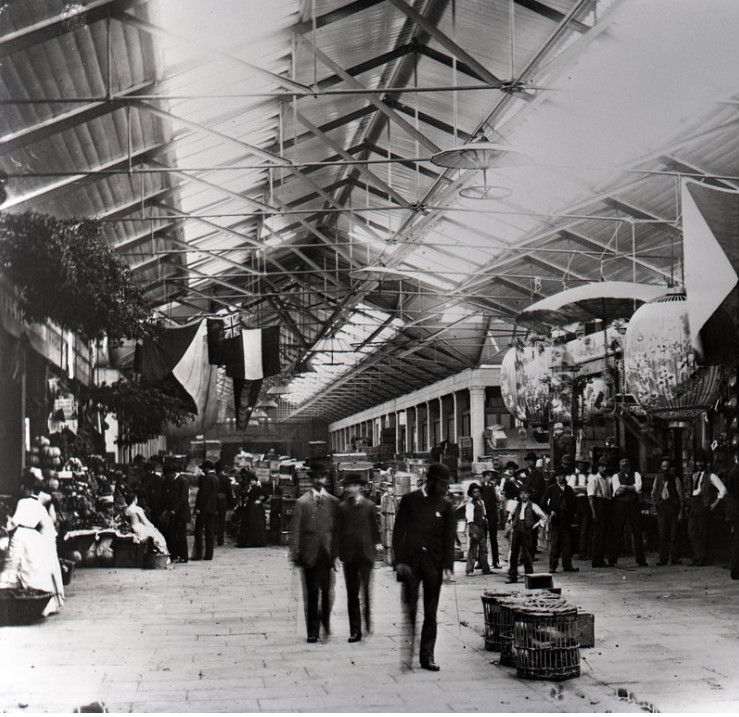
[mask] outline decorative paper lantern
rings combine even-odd
[[[628,325],[624,343],[624,370],[627,387],[639,405],[654,416],[675,421],[691,419],[713,406],[724,387],[732,371],[731,364],[711,360],[712,351],[706,350],[707,361],[704,366],[699,363],[691,344],[685,293],[674,291],[643,305],[633,315]],[[732,322],[725,316],[720,320],[728,323],[724,335],[727,341],[735,330]]]
[[[542,342],[536,342],[512,347],[505,355],[501,364],[500,380],[502,397],[509,412],[520,420],[540,424],[549,422],[549,387],[552,375],[550,367],[552,347]]]

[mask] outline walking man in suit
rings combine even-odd
[[[346,497],[338,504],[334,526],[334,552],[343,563],[350,628],[349,643],[359,642],[362,637],[362,626],[361,615],[363,611],[366,632],[371,632],[371,604],[370,599],[372,572],[376,555],[376,546],[379,540],[376,505],[361,494],[362,486],[366,484],[366,479],[360,473],[348,473],[344,479],[344,493]]]
[[[303,592],[307,632],[307,643],[317,643],[322,625],[326,638],[330,633],[330,616],[333,599],[333,565],[334,557],[333,532],[338,500],[326,491],[328,472],[325,467],[317,466],[312,473],[312,488],[301,496],[296,502],[293,517],[293,525],[291,551],[291,559],[295,565],[302,568],[303,578]]]
[[[433,658],[437,632],[436,618],[442,579],[452,580],[456,526],[456,520],[451,503],[446,499],[450,478],[449,468],[445,464],[433,463],[427,469],[426,482],[422,487],[403,496],[396,517],[393,538],[393,546],[397,579],[402,582],[402,602],[406,624],[406,639],[403,643],[401,657],[404,667],[411,669],[415,640],[417,606],[421,584],[423,584],[424,604],[424,615],[420,643],[420,664],[423,669],[438,672],[440,668]]]

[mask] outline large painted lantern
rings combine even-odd
[[[634,313],[628,325],[624,342],[624,373],[628,389],[640,406],[654,416],[673,421],[692,419],[715,404],[733,369],[725,357],[718,360],[711,358],[712,351],[705,350],[706,360],[701,364],[692,348],[685,293],[674,291],[645,304]],[[729,340],[736,329],[727,315],[719,319],[726,323],[724,335]]]
[[[542,342],[533,342],[512,347],[503,358],[500,371],[501,392],[506,407],[510,413],[520,420],[538,424],[546,424],[549,420],[549,390],[552,376],[551,369],[551,357],[552,347]]]

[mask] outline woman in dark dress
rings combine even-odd
[[[247,472],[249,481],[248,489],[242,499],[244,506],[241,516],[237,547],[261,547],[266,545],[266,518],[263,504],[266,498],[266,493],[262,488],[256,475],[251,472]]]

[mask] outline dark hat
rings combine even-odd
[[[344,475],[343,480],[343,485],[356,484],[364,485],[368,482],[366,477],[362,474],[357,472],[351,472]]]
[[[519,491],[519,495],[525,492],[525,493],[530,495],[531,491],[530,487],[525,484],[520,486]]]
[[[609,465],[609,461],[608,460],[605,456],[602,456],[598,459],[597,464],[598,466],[603,465],[607,466]]]
[[[467,495],[471,497],[474,490],[476,489],[481,490],[481,489],[480,485],[474,482],[469,485],[469,486],[467,490]]]
[[[537,460],[538,458],[537,454],[533,451],[530,451],[526,453],[525,458],[526,461],[533,460]]]
[[[560,465],[555,468],[554,473],[556,475],[565,475],[569,472],[568,471],[566,467],[560,464]]]
[[[445,464],[437,463],[431,463],[427,471],[427,480],[430,482],[437,480],[442,480],[449,482],[451,477],[450,470]]]
[[[701,460],[706,461],[707,459],[707,452],[702,448],[698,448],[700,449],[696,449],[694,456],[694,460]]]
[[[200,467],[203,471],[207,472],[216,470],[215,469],[215,464],[214,462],[209,460],[205,460],[201,465]]]
[[[516,470],[519,468],[518,464],[513,461],[510,461],[505,464],[505,469],[508,470]]]

